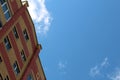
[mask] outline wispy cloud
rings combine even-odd
[[[105,66],[109,65],[108,59],[107,56],[101,64],[101,67],[105,67]]]
[[[98,66],[96,66],[90,69],[90,74],[92,77],[96,77],[95,76],[100,74],[100,70]]]
[[[112,74],[108,75],[108,78],[111,80],[120,80],[120,69],[118,67]]]
[[[46,34],[49,30],[49,29],[51,22],[52,18],[49,12],[46,7],[45,2],[45,0],[28,0],[29,5],[28,9],[33,20],[34,21],[37,33],[44,34]]]
[[[108,58],[107,57],[102,61],[104,62],[99,63],[101,64],[96,65],[90,69],[90,76],[95,77],[99,75],[102,75],[101,72],[107,65],[108,67],[109,61],[108,63]]]
[[[63,69],[67,67],[66,66],[64,63],[60,62],[58,64],[59,69]]]
[[[60,73],[64,74],[68,73],[66,72],[67,66],[67,62],[65,60],[64,62],[60,61],[58,63],[58,68],[60,72]]]

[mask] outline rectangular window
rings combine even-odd
[[[1,5],[5,3],[7,1],[3,0],[0,0]]]
[[[3,80],[1,73],[0,75],[0,80]]]
[[[29,39],[26,29],[23,31],[24,37],[26,41],[29,40]]]
[[[19,38],[16,28],[14,26],[13,31],[14,35],[16,38],[17,40]]]
[[[2,28],[2,22],[0,20],[0,28]]]
[[[2,59],[0,55],[0,64],[2,61]]]
[[[4,40],[5,45],[7,50],[11,49],[11,45],[7,36]]]
[[[26,61],[26,59],[23,49],[21,52],[21,57],[23,61]]]
[[[8,5],[7,0],[0,0],[0,1],[4,15],[5,15],[6,20],[9,20],[11,16],[10,15],[10,11]]]
[[[17,75],[21,72],[20,71],[16,60],[14,64],[13,63],[13,68],[16,75]]]

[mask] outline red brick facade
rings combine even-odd
[[[41,50],[41,45],[38,44],[36,36],[35,29],[30,16],[27,9],[27,4],[22,5],[22,2],[19,0],[11,0],[7,1],[8,4],[11,12],[11,16],[10,20],[2,23],[5,23],[0,30],[0,57],[2,57],[2,63],[5,64],[5,69],[4,67],[2,71],[0,68],[0,75],[4,76],[2,78],[4,79],[6,74],[7,75],[8,75],[9,80],[28,80],[28,75],[31,74],[34,80],[46,80],[41,64],[37,62],[40,50]],[[4,40],[6,37],[6,35],[9,39],[9,42],[11,46],[11,49],[9,50],[6,49],[6,45],[8,45],[8,43],[6,44]],[[18,41],[15,37],[15,33],[14,35],[13,28],[15,27],[17,31],[18,36],[19,34],[19,38]],[[27,42],[25,39],[25,37],[23,31],[25,28],[27,32],[25,35],[28,35],[29,39]],[[14,63],[16,61],[18,66],[15,66],[17,68],[14,68]],[[21,50],[25,51],[24,52],[24,55],[21,56]],[[22,58],[26,58],[25,62],[24,60],[23,62]],[[2,72],[5,70],[7,72]],[[0,66],[3,66],[1,63]],[[39,67],[37,66],[40,65]],[[0,14],[2,14],[1,12]]]

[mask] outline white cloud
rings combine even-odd
[[[101,64],[101,67],[107,66],[109,64],[107,56]]]
[[[115,72],[114,72],[110,75],[108,75],[108,78],[111,80],[120,80],[120,69],[116,69]]]
[[[67,64],[67,62],[64,62],[64,63],[60,61],[59,60],[58,65],[59,69],[65,69]]]
[[[65,62],[59,61],[58,64],[58,68],[60,72],[60,73],[64,74],[68,73],[66,72],[67,66],[67,62],[63,61]]]
[[[90,76],[95,77],[99,75],[102,75],[103,77],[102,71],[107,65],[108,67],[109,61],[108,63],[108,58],[106,57],[103,62],[99,63],[101,64],[96,65],[90,69]]]
[[[44,34],[46,34],[49,30],[49,29],[51,22],[52,18],[46,7],[45,2],[45,0],[28,0],[29,5],[28,9],[32,18],[35,25],[35,26],[37,33]]]
[[[90,76],[93,77],[98,77],[107,78],[107,80],[120,80],[120,68],[119,67],[114,69],[116,70],[114,71],[111,70],[110,72],[106,72],[107,67],[108,69],[109,62],[107,57],[105,58],[104,58],[103,62],[99,63],[101,64],[96,65],[90,69]]]
[[[59,69],[62,69],[66,67],[66,65],[61,62],[58,63]]]
[[[90,74],[92,77],[96,77],[95,76],[100,74],[100,68],[99,70],[98,66],[96,66],[90,69]]]

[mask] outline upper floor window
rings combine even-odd
[[[21,52],[21,57],[23,61],[26,61],[26,59],[23,49]]]
[[[4,40],[5,45],[7,50],[11,49],[11,45],[7,36]]]
[[[16,38],[17,40],[19,38],[16,28],[14,26],[13,31],[14,35]]]
[[[16,75],[17,75],[21,72],[20,71],[16,60],[14,64],[13,63],[13,68]]]
[[[10,18],[10,11],[8,5],[7,0],[0,0],[0,1],[4,15],[5,15],[6,20],[9,20]]]
[[[2,26],[2,22],[0,20],[0,29]]]
[[[0,75],[0,80],[3,80],[1,73]]]
[[[23,32],[25,40],[29,40],[29,37],[27,33],[26,28]]]
[[[0,55],[0,64],[2,61],[2,59]]]

